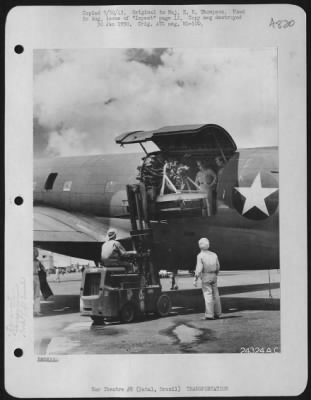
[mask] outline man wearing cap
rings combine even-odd
[[[220,267],[218,257],[216,253],[209,251],[209,246],[210,244],[208,238],[201,238],[198,243],[201,250],[197,257],[197,263],[195,272],[194,283],[193,281],[194,286],[197,286],[197,281],[200,276],[202,283],[202,290],[205,302],[205,316],[201,319],[211,319],[220,318],[221,312],[221,304],[217,284],[217,276],[219,272]]]
[[[108,240],[102,245],[101,256],[101,261],[104,266],[125,266],[129,267],[133,265],[129,262],[125,260],[131,255],[135,255],[137,251],[126,251],[120,242],[116,240],[117,235],[117,231],[114,229],[109,229],[107,234]]]

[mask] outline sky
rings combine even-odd
[[[239,148],[278,145],[277,120],[277,57],[275,49],[269,48],[256,49],[158,48],[156,49],[93,49],[63,50],[34,50],[34,158],[114,153],[139,150],[138,145],[130,145],[125,150],[115,143],[114,138],[120,134],[128,131],[157,129],[167,125],[211,123],[223,126],[231,135]]]

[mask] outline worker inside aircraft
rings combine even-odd
[[[205,215],[209,216],[213,214],[213,198],[214,188],[216,185],[217,180],[217,176],[213,169],[209,167],[205,161],[201,160],[197,160],[198,171],[196,175],[195,182],[199,187],[199,191],[206,193],[205,203],[203,201],[203,207],[202,212],[205,217]]]
[[[153,215],[156,208],[156,204],[174,201],[174,194],[176,194],[175,199],[179,201],[187,199],[188,203],[192,199],[200,202],[201,212],[203,216],[209,216],[215,214],[216,210],[216,189],[218,180],[224,167],[224,160],[219,156],[207,159],[206,156],[195,157],[194,155],[188,154],[182,156],[174,155],[164,155],[161,153],[151,153],[142,159],[142,164],[138,169],[138,174],[137,179],[145,184],[148,200],[150,204],[150,209]],[[188,197],[182,196],[184,193]]]
[[[217,168],[217,180],[219,181],[221,175],[223,171],[225,164],[225,160],[221,156],[217,156],[215,159],[215,161]]]

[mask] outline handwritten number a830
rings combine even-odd
[[[277,20],[275,21],[272,16],[270,22],[269,27],[271,27],[281,29],[288,28],[294,26],[295,22],[295,20]]]

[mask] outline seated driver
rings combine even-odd
[[[138,253],[135,250],[131,251],[126,251],[120,242],[116,240],[117,235],[117,231],[114,229],[109,229],[107,234],[108,240],[102,245],[101,254],[101,262],[105,267],[116,266],[121,266],[132,267],[132,263],[127,260],[132,256]]]

